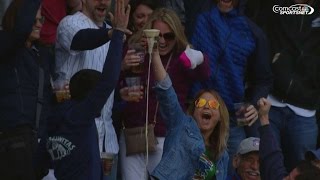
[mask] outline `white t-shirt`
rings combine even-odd
[[[315,116],[316,110],[310,110],[301,108],[287,103],[283,103],[281,102],[273,96],[271,94],[269,95],[268,96],[268,100],[271,102],[272,106],[279,107],[285,107],[287,106],[297,115],[305,117],[310,117]]]

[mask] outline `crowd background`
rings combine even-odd
[[[221,144],[204,142],[204,146],[209,160],[216,166],[215,172],[208,177],[215,179],[225,179],[233,176],[244,180],[247,174],[241,172],[241,157],[259,157],[259,153],[249,154],[258,151],[263,152],[265,156],[260,155],[260,165],[261,177],[268,177],[275,169],[270,169],[264,174],[267,152],[265,143],[257,149],[240,152],[241,145],[246,138],[251,137],[250,141],[256,142],[263,133],[261,140],[276,142],[272,146],[274,151],[282,151],[283,157],[278,154],[279,161],[283,158],[285,168],[279,167],[278,172],[285,176],[299,167],[301,172],[300,161],[305,159],[305,152],[313,150],[316,157],[316,151],[320,146],[319,128],[320,124],[319,100],[320,94],[319,81],[320,33],[320,0],[276,0],[272,1],[254,0],[197,0],[121,0],[125,4],[131,5],[127,29],[120,29],[125,35],[123,46],[121,70],[118,83],[112,89],[104,107],[94,118],[98,136],[98,144],[90,144],[101,153],[105,152],[113,154],[112,174],[101,176],[105,179],[143,179],[150,174],[151,179],[165,179],[171,177],[164,175],[168,169],[161,171],[167,156],[166,139],[169,143],[172,139],[172,125],[169,130],[158,107],[157,93],[151,86],[157,81],[157,75],[151,74],[151,85],[147,90],[148,72],[148,53],[143,54],[143,72],[133,72],[134,67],[140,64],[141,58],[130,46],[137,43],[145,46],[147,41],[142,30],[153,28],[161,30],[157,45],[159,56],[176,92],[179,104],[185,113],[202,95],[195,96],[202,89],[213,89],[220,95],[213,95],[220,105],[225,103],[228,111],[228,127],[222,128],[220,124],[212,126],[212,137]],[[41,0],[41,15],[37,15],[31,33],[35,27],[41,29],[40,37],[34,39],[26,38],[26,47],[18,47],[16,59],[30,57],[20,53],[31,49],[41,55],[40,71],[42,67],[45,71],[44,98],[39,134],[35,137],[45,138],[50,122],[46,125],[47,118],[56,106],[62,105],[54,99],[55,81],[67,80],[64,88],[70,97],[69,84],[74,74],[83,69],[93,69],[101,72],[110,48],[111,30],[117,28],[113,16],[107,12],[117,13],[116,0],[104,0],[97,2],[93,0]],[[149,124],[154,124],[154,132],[158,142],[155,152],[131,155],[126,155],[126,145],[123,128],[144,127],[146,115],[149,113]],[[275,14],[272,10],[273,5],[289,6],[296,3],[309,4],[316,10],[311,16],[282,16]],[[234,106],[234,102],[248,102],[246,118],[247,126],[238,126]],[[132,98],[129,93],[127,77],[137,77],[142,78],[137,97]],[[25,78],[27,83],[32,83],[33,97],[39,90],[37,84],[42,75],[31,75],[34,79]],[[2,19],[12,0],[1,0],[0,5],[0,18]],[[49,174],[44,179],[55,179],[52,170],[56,164],[47,163],[48,167],[35,167],[36,170],[51,169]],[[260,178],[259,166],[252,160],[250,173],[257,179],[257,172]],[[30,106],[36,114],[39,107],[33,98]],[[192,177],[201,179],[201,168],[196,168],[197,173]],[[267,111],[269,122],[263,121],[260,116]],[[11,58],[11,54],[1,51],[1,58]],[[205,131],[199,122],[198,125],[202,135],[206,141]],[[149,110],[146,114],[146,97],[149,93]],[[11,35],[26,33],[13,28]],[[274,136],[272,140],[264,138],[267,134]],[[181,179],[185,178],[183,172],[178,171]],[[61,176],[62,171],[58,169],[56,176]],[[145,167],[145,159],[149,159],[148,167]],[[1,127],[0,132],[7,132],[5,127]],[[227,139],[227,145],[222,143],[223,139]],[[37,54],[29,56],[35,60]],[[210,105],[206,101],[202,108]],[[15,23],[19,24],[19,15]],[[14,39],[19,44],[20,38]],[[8,105],[2,102],[1,107]],[[280,59],[282,63],[274,63]],[[6,94],[8,89],[2,88]],[[192,111],[193,118],[198,121]],[[260,108],[266,110],[261,113]],[[26,89],[30,90],[27,84]]]

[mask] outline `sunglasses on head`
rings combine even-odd
[[[218,109],[220,105],[218,101],[217,103],[217,101],[213,99],[211,100],[207,100],[203,98],[198,98],[195,102],[195,106],[198,108],[204,107],[208,102],[208,106],[212,109]]]
[[[175,39],[175,35],[174,32],[170,32],[162,34],[160,32],[159,37],[162,37],[166,40],[174,40]]]

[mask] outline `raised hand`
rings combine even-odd
[[[269,123],[269,118],[268,116],[271,105],[271,103],[265,98],[260,98],[257,103],[257,104],[259,107],[259,116],[261,124],[262,125],[270,124]]]
[[[112,26],[113,24],[114,29],[118,29],[118,30],[122,31],[127,34],[132,34],[132,32],[128,29],[127,28],[129,19],[130,9],[131,9],[130,5],[128,5],[126,6],[125,0],[116,0],[115,9],[115,13],[114,17],[111,13],[109,13],[111,21],[112,21]]]

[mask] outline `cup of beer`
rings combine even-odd
[[[103,152],[101,152],[101,158],[103,170],[104,175],[110,175],[111,172],[114,159],[114,157],[115,155],[111,153]]]
[[[234,103],[234,107],[237,123],[238,126],[244,126],[248,125],[249,122],[246,121],[245,113],[248,111],[246,109],[248,108],[249,104],[245,102],[240,102],[238,103]]]
[[[139,56],[140,57],[140,61],[138,65],[136,66],[132,66],[131,71],[134,73],[142,73],[144,69],[143,64],[144,64],[145,56],[146,52],[144,47],[139,43],[133,43],[128,45],[130,51],[131,50],[135,50],[135,55]]]
[[[128,95],[131,97],[135,97],[139,98],[140,97],[140,93],[141,89],[140,89],[142,84],[141,81],[141,77],[137,76],[135,77],[126,77],[125,79],[128,89]]]
[[[56,96],[56,99],[58,103],[60,103],[66,100],[70,99],[70,95],[68,85],[69,87],[69,81],[66,79],[58,79],[53,82],[53,89]]]

